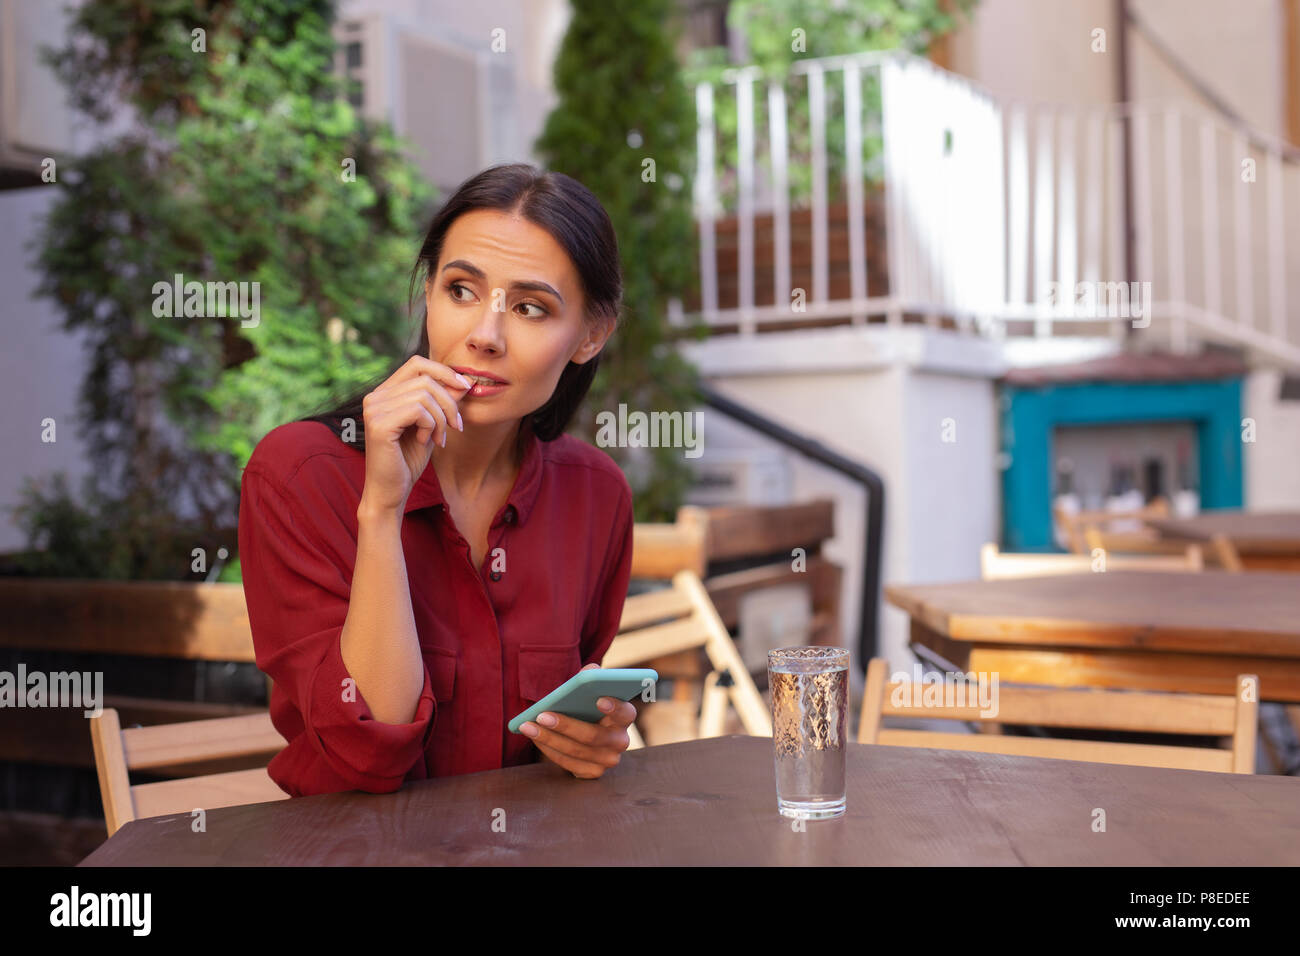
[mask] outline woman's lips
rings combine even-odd
[[[468,390],[463,398],[474,397],[487,397],[498,394],[508,386],[504,384],[487,385],[481,383],[475,382],[469,391]]]

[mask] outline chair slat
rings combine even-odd
[[[140,784],[132,787],[132,796],[137,818],[186,813],[196,808],[205,810],[285,799],[290,798],[268,775],[265,767],[249,770],[221,773],[153,783]]]
[[[912,705],[926,690],[925,684],[904,684],[892,681],[886,685],[882,705],[883,715],[971,721],[990,718],[998,723],[1160,733],[1226,736],[1233,734],[1236,726],[1236,704],[1232,697],[1215,695],[1171,694],[999,686],[997,714],[983,719],[976,697],[977,687],[973,682],[963,687],[934,685],[931,692],[949,694],[953,700],[965,700],[966,706],[944,706],[940,712],[934,707]],[[904,701],[899,705],[893,704],[896,698]]]
[[[705,644],[708,634],[701,622],[693,617],[619,634],[612,642],[603,659],[602,666],[607,668],[631,666],[658,657]]]
[[[192,721],[128,729],[121,732],[128,768],[143,769],[211,759],[220,759],[259,753],[276,753],[285,746],[284,738],[274,729],[268,712],[213,720]]]
[[[1023,737],[1005,735],[955,734],[882,728],[877,735],[877,744],[1017,755],[1179,769],[1225,772],[1233,772],[1233,755],[1231,751],[1202,748]]]
[[[123,823],[133,819],[131,808],[132,804],[126,757],[123,747],[119,716],[115,709],[107,708],[98,716],[90,720],[93,747],[97,772],[105,814],[107,831],[110,837]]]
[[[985,544],[981,551],[981,577],[985,580],[1086,573],[1094,571],[1094,559],[1091,554],[1055,554],[1001,553],[995,544]],[[1130,555],[1105,553],[1105,571],[1155,571],[1174,572],[1181,571],[1198,572],[1204,569],[1204,555],[1199,545],[1177,545],[1177,554]]]
[[[633,529],[633,543],[632,578],[668,578],[679,569],[688,568],[702,575],[707,561],[706,544],[706,527],[702,522],[682,520],[675,524],[659,524],[635,523]]]
[[[1079,760],[1241,773],[1254,773],[1258,710],[1258,676],[1239,673],[1234,695],[1134,692],[1114,690],[1033,687],[999,684],[996,713],[983,714],[978,697],[978,684],[964,683],[887,682],[887,660],[877,657],[868,662],[867,679],[859,722],[858,742],[1054,757]],[[981,728],[1011,724],[1107,731],[1124,731],[1228,738],[1229,750],[990,734],[961,734],[881,727],[881,720],[886,716],[971,721]]]
[[[656,591],[630,596],[625,599],[619,627],[620,632],[632,630],[659,621],[684,617],[692,612],[693,606],[688,596],[674,588],[667,588]]]

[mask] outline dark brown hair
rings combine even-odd
[[[554,171],[542,171],[524,162],[491,166],[464,182],[435,214],[412,270],[408,298],[409,315],[418,285],[436,271],[447,232],[459,216],[474,210],[495,210],[518,215],[546,230],[565,249],[579,276],[585,301],[587,321],[606,316],[618,320],[622,299],[622,274],[616,234],[607,212],[591,191],[570,176]],[[519,435],[521,447],[530,427],[541,441],[551,441],[563,434],[594,380],[600,357],[599,353],[584,364],[568,362],[550,399],[540,408],[522,418]],[[426,313],[421,312],[419,340],[415,350],[395,363],[392,368],[342,401],[298,421],[320,421],[341,437],[344,421],[353,420],[357,439],[349,444],[364,450],[363,399],[415,355],[428,356],[429,342]]]

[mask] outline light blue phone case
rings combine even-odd
[[[658,680],[657,671],[649,668],[593,668],[581,671],[511,720],[507,726],[512,733],[519,733],[521,724],[534,720],[543,712],[549,711],[596,724],[605,715],[595,704],[600,697],[610,697],[626,701],[642,693],[644,689]]]

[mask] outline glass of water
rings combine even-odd
[[[848,729],[848,648],[808,646],[775,649],[768,652],[768,675],[772,702],[776,782],[779,813],[790,818],[823,819],[843,815],[846,804],[846,749]]]

